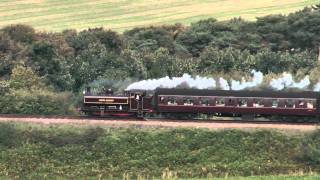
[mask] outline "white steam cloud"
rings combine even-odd
[[[261,72],[257,72],[254,70],[251,71],[251,72],[253,75],[252,81],[246,81],[244,77],[242,78],[241,82],[239,81],[232,80],[231,83],[231,89],[234,90],[242,90],[244,89],[256,87],[260,85],[263,81],[263,74]]]
[[[320,91],[320,82],[318,82],[314,87],[313,91]]]
[[[220,77],[219,80],[219,87],[224,90],[230,90],[230,87],[227,81],[228,80],[224,80],[226,79]]]
[[[180,85],[184,84],[191,88],[204,89],[214,89],[219,88],[225,90],[241,90],[260,86],[263,82],[264,77],[262,73],[252,70],[251,72],[252,76],[252,80],[246,81],[244,77],[239,81],[234,80],[232,79],[229,81],[221,77],[216,80],[214,78],[210,78],[197,76],[193,78],[191,75],[185,74],[181,77],[172,77],[174,78],[165,77],[158,79],[152,79],[139,81],[132,84],[127,87],[126,90],[139,89],[150,90],[154,90],[159,87],[164,88],[174,88]],[[287,73],[283,73],[281,77],[277,78],[271,80],[269,84],[270,87],[276,90],[282,90],[286,88],[291,88],[306,89],[310,87],[310,83],[309,76],[305,76],[303,79],[298,82],[295,82],[292,75]],[[320,91],[320,82],[313,87],[313,91]]]
[[[287,73],[283,73],[282,77],[276,79],[272,79],[270,83],[270,86],[275,89],[277,90],[281,90],[285,88],[291,88],[306,89],[310,84],[309,76],[304,76],[306,77],[299,82],[295,82],[293,79],[292,75]]]
[[[171,79],[167,76],[163,78],[157,79],[152,79],[136,82],[132,84],[127,87],[127,90],[134,89],[154,90],[158,87],[167,88],[172,88],[176,87],[185,83],[190,87],[194,87],[200,89],[206,89],[215,88],[216,86],[216,82],[213,78],[209,78],[197,76],[194,78],[187,74],[185,74],[181,77],[174,77]]]

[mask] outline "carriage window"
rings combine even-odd
[[[305,106],[305,102],[303,100],[299,100],[298,103],[299,107],[303,107],[302,108]]]
[[[172,97],[169,97],[168,100],[168,105],[177,105],[177,103],[176,98]]]
[[[160,97],[160,102],[163,103],[165,102],[165,97]]]
[[[264,107],[263,101],[260,99],[254,99],[253,106],[254,107]]]
[[[199,98],[199,101],[200,105],[205,106],[209,106],[209,99],[205,98]]]
[[[308,100],[307,103],[307,108],[309,109],[313,109],[314,107],[314,101],[312,100]]]
[[[247,107],[247,99],[239,99],[238,102],[238,106],[241,107]]]
[[[272,99],[272,107],[276,108],[277,106],[278,108],[278,100],[276,99]]]
[[[294,101],[292,99],[289,99],[285,100],[285,107],[288,108],[294,108],[295,106]]]
[[[193,105],[194,104],[192,99],[190,98],[184,98],[184,105]]]
[[[224,98],[216,98],[215,102],[216,106],[225,106],[225,102]]]

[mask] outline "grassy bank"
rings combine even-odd
[[[220,19],[229,19],[233,17],[241,17],[252,20],[256,17],[271,14],[286,14],[303,8],[308,5],[319,3],[319,0],[286,0],[278,1],[266,0],[262,1],[246,0],[233,1],[231,0],[217,0],[195,1],[180,0],[160,1],[149,0],[139,1],[135,0],[109,1],[104,1],[94,0],[90,1],[84,0],[71,0],[67,1],[59,0],[25,0],[27,1],[14,0],[10,1],[6,0],[0,0],[0,26],[12,24],[22,23],[31,25],[37,29],[52,31],[59,31],[70,28],[79,29],[83,29],[103,26],[109,28],[120,31],[138,26],[154,24],[166,24],[178,22],[188,24],[205,18],[214,17]]]
[[[317,172],[320,168],[320,131],[306,134],[285,134],[281,132],[263,130],[249,131],[232,130],[214,131],[195,129],[147,129],[109,128],[74,126],[53,126],[22,124],[0,123],[0,177],[18,178],[25,177],[31,178],[58,177],[70,178],[89,177],[104,178],[117,177],[121,178],[126,177],[134,178],[139,177],[147,178],[156,177],[168,177],[193,178],[272,175],[284,174]]]

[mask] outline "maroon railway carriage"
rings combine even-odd
[[[181,89],[157,89],[155,92],[156,107],[155,108],[157,112],[176,113],[176,112],[185,113],[208,113],[225,114],[248,115],[246,114],[255,115],[283,115],[306,116],[320,116],[320,93],[312,92],[285,92],[263,91],[236,91],[214,90]]]

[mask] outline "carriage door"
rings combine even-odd
[[[130,93],[130,111],[137,111],[142,109],[142,97],[141,93]]]

